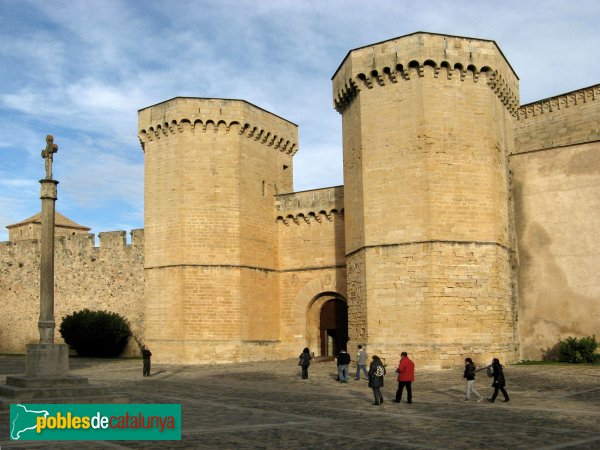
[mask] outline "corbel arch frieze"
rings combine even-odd
[[[271,146],[282,152],[294,155],[298,148],[297,143],[278,135],[273,131],[245,122],[241,122],[236,120],[228,121],[221,119],[217,120],[196,118],[192,119],[186,117],[178,120],[173,120],[170,122],[163,122],[138,131],[138,136],[141,141],[145,143],[171,135],[191,132],[192,133],[205,133],[226,134],[232,132],[236,133],[247,138],[252,139],[264,145]]]
[[[337,111],[341,113],[346,106],[350,104],[353,99],[357,95],[360,90],[357,83],[352,78],[348,78],[342,87],[338,90],[336,98],[334,100],[334,107]]]
[[[328,211],[324,210],[316,211],[301,212],[294,214],[280,215],[276,216],[276,222],[279,222],[286,226],[290,226],[292,223],[297,225],[312,224],[322,224],[334,222],[336,220],[343,219],[344,213],[344,209],[337,210],[335,208]]]
[[[149,141],[147,133],[146,134],[145,130],[141,130],[139,134],[138,135],[139,142],[143,152],[145,153],[145,146],[148,141]]]
[[[345,83],[343,87],[338,90],[334,103],[334,107],[341,114],[357,95],[361,86],[371,90],[376,86],[384,87],[388,84],[396,84],[400,80],[410,80],[412,75],[421,78],[432,76],[436,78],[445,73],[447,80],[457,77],[462,81],[469,79],[476,84],[481,76],[513,116],[517,115],[518,98],[500,74],[495,70],[488,66],[479,67],[473,64],[464,65],[460,62],[452,63],[446,59],[438,63],[430,58],[423,61],[411,60],[408,64],[397,63],[393,69],[389,65],[382,68],[374,68],[368,71],[358,73],[354,78]],[[579,98],[571,100],[581,102],[588,97],[580,96]],[[349,85],[357,87],[350,90]]]
[[[516,109],[515,117],[519,120],[527,119],[542,114],[552,113],[575,106],[584,104],[590,101],[596,100],[598,92],[600,94],[600,85],[598,85],[587,88],[528,104],[520,106]]]

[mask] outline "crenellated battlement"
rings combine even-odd
[[[516,115],[519,104],[518,78],[495,43],[490,41],[425,33],[417,33],[350,51],[334,75],[333,79],[335,108],[340,114],[362,89],[372,89],[378,86],[383,87],[418,78],[432,77],[450,80],[455,79],[477,83],[483,80],[497,96],[512,115]]]
[[[600,83],[589,87],[566,93],[545,99],[520,106],[517,112],[516,117],[518,121],[541,115],[556,112],[566,109],[582,105],[600,98]]]
[[[344,212],[344,193],[343,186],[337,186],[335,187],[283,194],[275,196],[276,214],[276,221],[287,226],[294,224],[298,225],[330,222],[338,218],[343,218]]]
[[[130,231],[131,239],[131,243],[127,245],[126,236],[127,232],[123,230],[106,232],[101,232],[98,234],[99,240],[99,246],[95,242],[95,234],[91,233],[56,236],[55,239],[57,249],[76,248],[82,251],[89,250],[108,251],[134,248],[143,251],[144,243],[144,229],[135,229]],[[0,242],[0,253],[4,250],[9,251],[13,251],[17,248],[32,247],[39,247],[40,239],[27,239],[15,242],[9,241]]]
[[[178,97],[162,104],[153,106],[140,111],[140,124],[145,123],[137,133],[143,150],[147,142],[158,140],[174,135],[188,133],[193,135],[204,134],[226,135],[232,133],[254,140],[290,155],[294,155],[298,150],[296,125],[242,100],[183,98]],[[174,103],[177,107],[173,108],[169,103]],[[155,108],[162,112],[156,114]],[[158,121],[156,116],[161,116]]]
[[[95,234],[85,233],[56,236],[55,241],[55,262],[54,266],[55,294],[55,308],[54,317],[58,328],[65,315],[84,308],[106,310],[118,313],[127,318],[136,337],[143,333],[144,268],[144,229],[138,229],[131,232],[132,237],[131,244],[126,244],[124,231],[119,231],[100,233],[100,246],[95,246]],[[40,239],[20,239],[0,243],[0,308],[6,318],[11,318],[12,326],[8,327],[2,322],[2,352],[21,353],[27,343],[36,342],[38,333],[37,326],[39,307]],[[138,351],[135,341],[131,340],[126,355],[137,355]],[[60,342],[60,334],[56,330],[55,337]]]
[[[588,87],[521,106],[518,111],[515,127],[515,154],[520,154],[578,144],[583,144],[600,140],[600,102],[596,101],[600,98],[600,85],[595,85]]]

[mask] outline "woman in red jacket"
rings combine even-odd
[[[406,387],[407,393],[407,403],[410,404],[412,403],[412,389],[411,384],[414,380],[414,363],[408,357],[407,352],[401,352],[401,359],[399,363],[399,367],[395,370],[398,374],[398,388],[396,394],[395,403],[400,403],[403,393],[404,387]]]

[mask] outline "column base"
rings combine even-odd
[[[26,377],[43,378],[47,377],[52,378],[67,376],[69,371],[69,353],[68,346],[64,344],[28,344],[26,347]]]

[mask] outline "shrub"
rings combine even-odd
[[[600,355],[594,353],[598,345],[595,339],[595,335],[580,338],[572,337],[570,336],[563,340],[559,340],[559,360],[564,362],[577,363],[593,363],[600,360]]]
[[[66,316],[61,323],[59,331],[66,343],[77,351],[80,356],[99,357],[115,357],[120,355],[126,346],[131,333],[129,325],[126,319],[116,313],[104,311],[94,311],[85,309]]]

